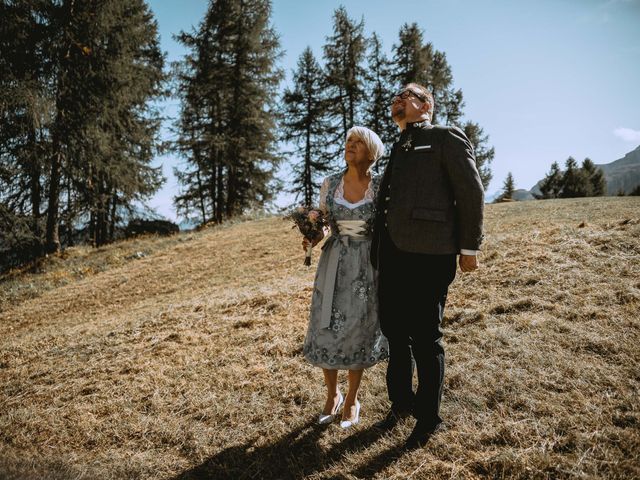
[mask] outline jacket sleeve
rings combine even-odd
[[[458,226],[459,249],[479,250],[483,237],[484,189],[476,166],[474,150],[469,140],[461,129],[454,127],[448,127],[445,132],[443,159],[444,167],[448,175],[454,195]]]

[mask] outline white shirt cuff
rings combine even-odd
[[[461,249],[459,253],[463,255],[476,256],[478,252],[478,250],[475,250]]]

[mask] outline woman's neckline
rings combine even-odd
[[[370,175],[369,181],[366,189],[365,190],[362,198],[355,202],[352,202],[346,199],[344,193],[345,173],[341,177],[340,182],[338,186],[339,198],[344,202],[353,208],[359,206],[367,201],[367,194],[370,190],[372,185],[373,179],[373,175]]]

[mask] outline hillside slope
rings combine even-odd
[[[640,350],[640,197],[612,197],[487,205],[486,240],[478,273],[459,274],[450,291],[445,324],[447,371],[442,411],[449,427],[419,452],[404,455],[398,448],[411,429],[411,421],[385,436],[371,427],[387,408],[383,363],[367,371],[363,380],[361,425],[350,431],[312,424],[325,394],[320,371],[308,365],[300,355],[315,270],[302,267],[303,254],[297,232],[279,218],[264,219],[182,235],[173,240],[146,240],[147,257],[130,255],[141,246],[127,242],[62,260],[51,260],[48,274],[20,274],[0,284],[0,290],[31,291],[29,295],[2,293],[7,299],[0,314],[0,478],[94,479],[387,478],[640,478]],[[115,259],[104,266],[75,276],[64,267],[78,271],[101,255]],[[66,279],[35,290],[44,276]]]

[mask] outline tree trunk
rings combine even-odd
[[[311,208],[313,197],[311,171],[311,126],[307,124],[306,130],[305,159],[304,187],[305,205]],[[308,116],[311,109],[310,103],[312,99],[308,99],[307,104],[307,114]]]
[[[38,151],[36,143],[36,133],[35,128],[32,128],[29,133],[29,141],[31,148],[30,171],[30,193],[32,212],[32,228],[34,235],[38,240],[38,249],[37,256],[42,256],[42,234],[40,226],[41,184],[40,186],[41,166],[39,162]]]
[[[99,176],[98,185],[98,192],[97,199],[98,205],[97,214],[96,237],[96,246],[100,247],[106,244],[107,238],[107,228],[108,220],[107,215],[109,207],[108,206],[110,197],[107,193],[107,188],[105,178],[105,176],[102,172]]]
[[[200,162],[196,160],[197,167],[196,174],[198,185],[198,191],[199,201],[202,219],[202,223],[205,224],[207,221],[206,209],[204,200],[205,198],[205,192],[204,187],[202,183],[200,172]],[[214,179],[209,182],[210,189],[209,193],[211,197],[212,209],[215,210],[215,192]],[[212,168],[212,176],[215,180],[215,164]],[[216,214],[213,211],[212,216]]]
[[[48,201],[47,220],[45,249],[46,253],[55,253],[60,251],[59,230],[59,204],[60,182],[62,158],[59,141],[54,138],[54,152],[52,160],[50,175],[50,181]]]
[[[91,205],[90,210],[90,216],[88,228],[89,230],[88,235],[89,233],[89,242],[93,248],[96,246],[96,224],[95,205]]]
[[[50,183],[48,201],[47,222],[45,248],[46,253],[55,253],[60,251],[59,228],[59,198],[61,187],[60,183],[63,158],[62,147],[60,139],[60,135],[63,130],[61,124],[65,121],[64,108],[62,100],[65,93],[66,84],[64,84],[65,70],[68,65],[67,59],[72,45],[70,41],[64,52],[60,52],[61,56],[61,71],[58,75],[58,79],[56,105],[57,112],[56,119],[53,126],[53,141],[52,158],[50,174]],[[64,29],[63,38],[69,38],[69,34],[68,29],[72,22],[75,0],[71,0],[65,3],[68,7],[68,22]]]
[[[115,191],[114,191],[111,197],[111,208],[109,226],[109,241],[112,242],[114,241],[115,227],[117,220],[116,216],[117,214],[117,195]]]
[[[216,202],[217,207],[216,210],[216,222],[221,224],[223,217],[224,195],[224,180],[223,175],[224,171],[223,169],[223,165],[219,162],[217,166],[217,173]]]
[[[234,213],[234,209],[236,200],[235,173],[235,169],[232,164],[236,160],[233,158],[231,158],[231,163],[228,167],[227,172],[227,187],[226,210],[226,217],[229,218],[233,217]]]

